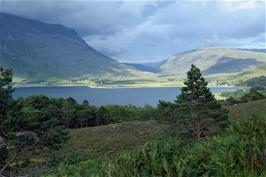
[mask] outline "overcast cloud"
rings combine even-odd
[[[209,46],[219,46],[239,48],[265,48],[265,30],[266,26],[265,21],[265,1],[221,1],[217,0],[201,1],[83,1],[72,0],[64,1],[54,1],[48,0],[44,1],[8,0],[0,0],[0,11],[18,15],[51,23],[59,23],[69,27],[74,28],[87,43],[99,51],[109,56],[121,61],[132,62],[146,62],[162,60],[178,52]]]

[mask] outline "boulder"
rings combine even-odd
[[[0,144],[4,143],[4,139],[1,135],[0,138]]]

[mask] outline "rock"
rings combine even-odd
[[[0,144],[4,143],[4,138],[0,136]]]
[[[263,163],[265,163],[266,165],[266,149],[264,149],[262,155],[262,159]]]
[[[17,137],[22,136],[28,137],[31,136],[35,136],[35,132],[31,131],[21,131],[23,132],[18,132],[16,135]]]

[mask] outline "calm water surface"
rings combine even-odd
[[[41,94],[46,95],[50,97],[61,97],[66,98],[71,97],[75,98],[78,102],[82,102],[86,98],[91,104],[96,105],[117,104],[122,105],[131,104],[135,105],[140,106],[147,104],[155,106],[158,102],[158,100],[173,101],[180,92],[180,88],[176,87],[171,87],[149,88],[95,88],[83,87],[34,87],[20,88],[16,88],[13,95],[15,98],[20,97],[24,97],[32,95]],[[235,91],[241,88],[237,87],[214,87],[210,89],[214,93]]]

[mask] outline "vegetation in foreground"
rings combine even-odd
[[[265,152],[266,140],[266,117],[252,117],[247,119],[236,122],[229,127],[224,134],[208,138],[202,141],[191,142],[174,138],[145,144],[143,147],[129,153],[120,156],[114,159],[97,160],[90,160],[82,162],[76,165],[68,165],[62,166],[55,172],[47,177],[73,176],[77,177],[81,176],[88,177],[96,176],[101,177],[109,176],[122,177],[172,177],[196,176],[229,177],[264,177],[266,174],[266,156]]]
[[[11,96],[12,90],[11,84],[12,78],[12,71],[1,69],[1,109],[1,159],[1,174],[9,176],[24,175],[39,176],[50,171],[50,175],[59,176],[226,176],[230,174],[234,176],[255,176],[264,175],[265,165],[264,155],[265,141],[258,141],[257,137],[265,138],[265,118],[258,117],[252,118],[247,122],[234,123],[227,129],[225,134],[221,135],[229,125],[227,110],[215,98],[207,87],[207,83],[196,66],[192,65],[191,69],[187,74],[188,78],[185,83],[181,94],[174,103],[161,101],[156,109],[148,106],[141,108],[130,106],[118,106],[114,105],[97,107],[92,106],[86,101],[79,105],[72,98],[66,99],[51,99],[44,96],[35,96],[24,99],[13,100]],[[149,120],[156,119],[166,124],[151,121],[145,122],[138,122],[135,130],[134,127],[134,123],[123,123],[122,126],[112,124],[107,126],[111,129],[101,127],[103,136],[99,139],[104,143],[97,146],[97,138],[90,140],[91,144],[85,143],[86,136],[94,136],[93,129],[98,130],[96,126],[88,131],[81,129],[73,130],[72,141],[76,142],[79,136],[85,141],[76,143],[83,146],[70,146],[73,144],[64,144],[69,137],[69,132],[65,128],[73,128],[103,125],[112,123],[139,120]],[[157,139],[164,138],[164,140],[146,144],[137,150],[127,153],[131,149],[142,144],[147,140],[152,138]],[[138,135],[143,139],[136,138],[134,142],[134,135],[141,133],[136,128],[152,130],[146,123],[154,125],[154,132],[149,135],[147,130]],[[108,143],[110,134],[120,132],[121,139],[129,139],[131,143],[120,144],[120,139],[118,135]],[[54,155],[62,153],[69,153],[74,147],[83,151],[69,154],[62,158]],[[33,163],[38,157],[51,154],[49,158],[42,158],[40,162]],[[131,126],[134,130],[127,129],[130,132],[121,131],[126,125]],[[253,90],[249,96],[248,102],[253,100]],[[96,152],[86,146],[95,146]],[[107,147],[115,147],[110,152]],[[175,131],[166,131],[167,128]],[[262,126],[257,128],[257,123]],[[108,153],[101,156],[102,152]],[[112,145],[115,141],[117,146]],[[86,161],[80,163],[81,159]],[[87,161],[87,157],[92,160]],[[52,149],[61,150],[61,152]],[[173,136],[174,138],[167,138]]]

